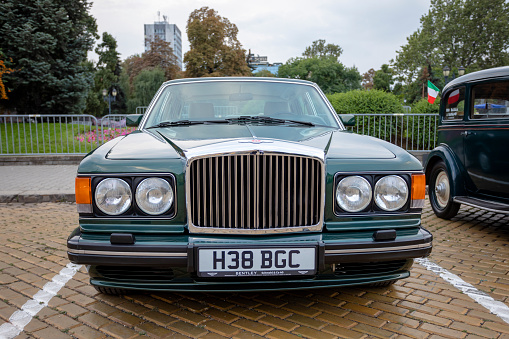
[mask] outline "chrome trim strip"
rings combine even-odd
[[[187,257],[187,253],[172,253],[150,252],[123,252],[105,251],[83,250],[74,250],[69,252],[69,254],[74,255],[97,255],[120,256],[132,256],[153,257]]]
[[[372,248],[349,249],[331,250],[325,250],[325,254],[343,254],[350,253],[381,252],[395,251],[400,250],[419,249],[423,249],[431,247],[431,242],[429,243],[413,245],[399,246],[392,247]]]

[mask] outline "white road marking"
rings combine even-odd
[[[466,282],[456,275],[451,273],[445,269],[425,258],[423,259],[416,259],[417,262],[427,269],[437,274],[442,278],[467,295],[475,301],[506,322],[509,323],[509,307],[505,304],[499,301],[497,301],[484,292],[477,289],[472,285]]]
[[[82,266],[69,263],[66,267],[61,270],[59,274],[53,277],[52,280],[44,285],[43,289],[38,291],[33,297],[33,298],[25,303],[20,310],[14,312],[9,319],[9,322],[5,323],[0,326],[0,339],[12,339],[19,335],[37,313],[47,306],[52,297],[54,297],[59,291],[76,273]]]

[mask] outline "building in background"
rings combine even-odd
[[[182,41],[181,32],[177,25],[168,23],[167,16],[163,16],[163,21],[160,20],[160,13],[158,12],[159,20],[151,24],[144,24],[145,48],[146,52],[150,47],[150,42],[154,40],[156,36],[165,41],[170,43],[170,47],[171,46],[177,59],[178,66],[182,69],[183,65],[182,50]]]
[[[254,74],[262,70],[267,70],[269,71],[276,76],[277,76],[279,67],[283,64],[281,63],[276,63],[270,64],[268,61],[268,57],[266,56],[262,56],[251,54],[251,51],[249,50],[248,58],[247,63],[248,61],[248,65],[252,70],[253,74]]]

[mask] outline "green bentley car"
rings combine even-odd
[[[72,263],[86,265],[92,285],[101,293],[120,294],[132,290],[172,291],[243,291],[316,288],[366,284],[387,285],[407,277],[414,258],[428,256],[432,248],[432,235],[420,225],[425,196],[425,179],[420,162],[401,148],[377,139],[348,132],[344,126],[354,124],[354,117],[345,115],[341,120],[318,86],[308,81],[270,78],[238,78],[176,79],[163,84],[144,115],[128,117],[128,124],[140,126],[135,132],[108,142],[87,155],[80,164],[76,180],[76,199],[80,223],[68,239],[68,255]]]

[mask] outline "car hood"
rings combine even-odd
[[[271,150],[271,144],[277,143],[279,147],[291,152],[293,147],[299,145],[315,152],[321,153],[323,157],[335,159],[386,159],[395,158],[395,154],[390,150],[392,145],[373,138],[331,128],[317,126],[313,127],[289,125],[225,125],[216,124],[212,125],[194,125],[136,131],[118,141],[106,154],[107,159],[116,160],[141,159],[186,158],[189,153],[211,151],[215,153],[226,152],[236,149],[254,150],[259,149]]]

